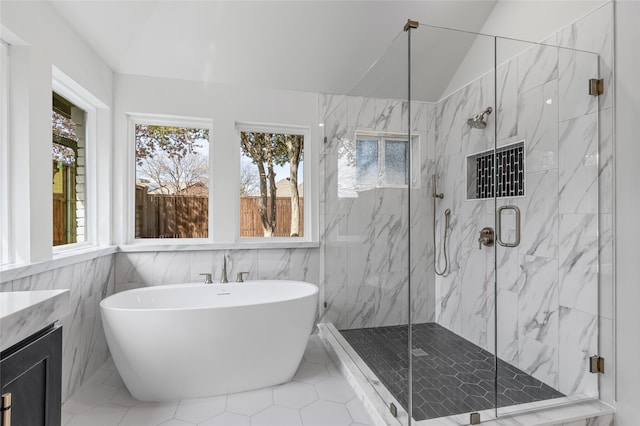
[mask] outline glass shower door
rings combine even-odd
[[[496,297],[497,415],[503,415],[534,408],[598,396],[598,377],[589,372],[590,357],[598,352],[598,97],[589,93],[589,79],[598,79],[598,59],[596,54],[545,44],[528,43],[497,38],[496,107],[496,137],[494,179],[496,186]]]

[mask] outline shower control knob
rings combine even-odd
[[[479,245],[479,249],[481,249],[483,244],[484,246],[490,247],[494,246],[494,232],[493,228],[489,227],[484,227],[484,228],[480,230],[480,236],[478,239]]]

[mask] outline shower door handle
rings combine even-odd
[[[502,246],[507,247],[516,247],[520,244],[521,234],[520,230],[521,228],[521,215],[520,210],[517,206],[513,205],[506,205],[504,206],[500,206],[497,210],[497,226],[496,239],[498,243]],[[515,241],[512,243],[502,241],[502,213],[506,210],[513,210],[515,213],[516,219],[515,232],[516,230]]]

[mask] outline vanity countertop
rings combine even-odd
[[[70,290],[36,290],[34,291],[0,292],[0,350],[3,351],[67,315],[69,311],[70,299]]]

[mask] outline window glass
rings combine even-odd
[[[384,187],[403,186],[408,184],[408,145],[407,140],[402,138],[402,135],[394,136],[382,133],[377,135],[357,135],[355,143],[355,168],[356,184],[355,189],[362,190],[378,187]],[[344,180],[348,180],[349,169],[354,167],[347,160],[338,176]],[[347,154],[353,149],[348,146],[352,146],[347,140],[344,151]],[[345,187],[345,182],[341,182],[342,186]],[[343,193],[347,193],[343,187]],[[348,157],[348,155],[341,156]]]
[[[408,175],[407,160],[408,154],[406,141],[390,140],[385,140],[385,152],[384,163],[385,167],[383,180],[386,185],[406,185],[408,182]]]
[[[254,131],[240,131],[241,160],[240,171],[240,237],[304,237],[304,184],[303,180],[304,146],[304,135],[284,132]]]
[[[86,169],[85,154],[86,150],[85,121],[86,113],[68,100],[54,92],[53,97],[52,122],[52,179],[53,201],[53,245],[58,246],[83,242],[87,240],[86,218]]]
[[[378,140],[357,140],[356,145],[356,174],[357,184],[362,187],[373,187],[377,186],[379,177],[378,160]]]
[[[209,218],[209,129],[143,124],[135,124],[135,160],[136,164],[135,199],[135,238],[207,238]]]

